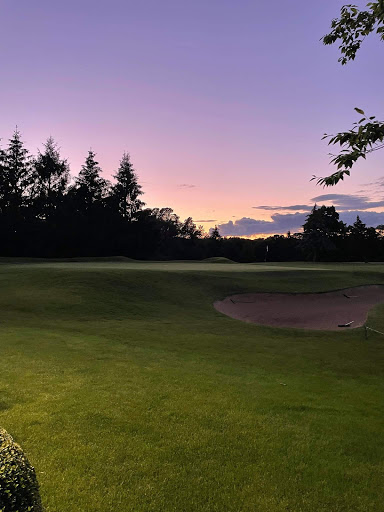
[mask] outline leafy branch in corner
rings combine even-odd
[[[367,118],[363,110],[355,108],[358,113],[364,116],[360,121],[354,124],[352,129],[346,132],[341,132],[334,135],[325,134],[323,139],[329,139],[328,145],[338,145],[342,148],[340,154],[331,156],[331,162],[338,170],[326,178],[313,176],[311,180],[316,180],[318,185],[331,186],[335,185],[346,176],[350,176],[350,171],[354,164],[361,158],[366,159],[367,154],[384,148],[384,123],[377,120],[375,116]],[[340,41],[339,47],[341,54],[339,61],[343,65],[354,59],[364,40],[370,33],[376,33],[383,42],[384,40],[384,0],[378,0],[374,2],[368,2],[366,10],[359,10],[356,5],[346,5],[341,8],[340,18],[331,21],[331,32],[325,35],[322,40],[325,45],[331,45]]]
[[[370,33],[376,32],[384,42],[384,0],[380,0],[376,2],[371,2],[367,4],[368,10],[361,11],[354,5],[346,5],[341,8],[340,18],[332,20],[331,25],[332,31],[321,39],[325,45],[333,45],[336,41],[341,40],[339,48],[342,55],[339,59],[343,66],[349,61],[354,59],[364,40]]]
[[[329,139],[328,145],[338,145],[342,148],[340,154],[336,155],[331,155],[331,163],[337,167],[337,171],[329,176],[324,178],[320,178],[313,176],[312,180],[317,180],[317,184],[325,186],[332,186],[336,184],[346,176],[350,176],[350,170],[360,157],[366,160],[366,155],[373,152],[384,148],[384,123],[376,120],[375,115],[367,118],[363,110],[355,108],[358,113],[364,116],[360,121],[354,123],[352,130],[334,135],[324,134],[323,139]]]

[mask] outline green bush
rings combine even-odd
[[[24,454],[21,448],[5,430],[0,428],[0,512],[41,512],[43,509],[41,503],[38,484],[35,471]]]

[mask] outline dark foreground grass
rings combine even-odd
[[[365,341],[362,329],[333,333],[266,328],[242,323],[221,315],[211,307],[214,300],[240,291],[320,291],[370,283],[384,283],[383,268],[339,267],[337,271],[235,272],[150,271],[120,268],[118,264],[100,270],[83,265],[5,265],[0,267],[0,422],[24,448],[37,471],[47,512],[152,512],[238,512],[242,511],[345,512],[383,511],[384,445],[384,338],[373,334]],[[384,307],[377,307],[368,322],[377,329],[384,330]]]

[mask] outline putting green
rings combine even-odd
[[[131,260],[127,261],[113,261],[103,260],[99,261],[95,260],[87,261],[53,261],[45,260],[41,261],[26,260],[21,263],[10,263],[9,259],[5,259],[2,264],[5,266],[18,264],[21,270],[25,264],[29,270],[35,268],[41,269],[46,268],[56,269],[89,270],[105,269],[108,270],[131,270],[179,272],[229,272],[233,273],[256,272],[289,271],[320,270],[326,270],[325,268],[314,266],[313,267],[297,264],[294,266],[288,265],[286,266],[282,265],[227,263],[213,263],[202,261],[173,261],[169,262],[135,261]]]

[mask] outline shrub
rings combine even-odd
[[[20,447],[4,429],[0,428],[0,512],[42,512],[43,509],[41,503],[38,484],[35,471]]]

